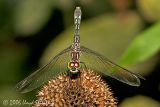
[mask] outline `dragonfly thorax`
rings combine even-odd
[[[71,53],[71,59],[73,62],[73,64],[77,64],[77,62],[79,66],[79,62],[78,62],[80,57],[80,53],[75,51],[74,51],[72,52]]]
[[[73,69],[70,69],[68,74],[71,79],[77,79],[78,78],[80,74],[80,70],[76,68],[71,68]]]
[[[73,68],[69,70],[71,74],[75,74],[79,73],[79,69],[75,68]]]

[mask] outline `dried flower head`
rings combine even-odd
[[[79,78],[75,80],[71,80],[66,76],[68,75],[62,75],[58,77],[55,79],[51,80],[45,85],[43,87],[38,93],[37,98],[38,96],[38,102],[33,105],[33,107],[117,107],[117,103],[115,98],[113,96],[111,90],[108,86],[104,81],[102,81],[101,77],[93,72],[94,71],[88,70],[89,71],[82,70]]]

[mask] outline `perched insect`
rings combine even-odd
[[[112,62],[108,59],[94,51],[87,48],[83,46],[80,46],[80,35],[79,30],[80,32],[81,15],[81,11],[80,7],[76,7],[74,14],[74,21],[75,27],[74,40],[71,46],[70,46],[62,51],[54,57],[52,58],[50,62],[41,68],[39,69],[23,80],[16,85],[16,89],[21,92],[23,93],[31,91],[34,89],[35,89],[42,85],[52,78],[57,76],[62,73],[67,73],[69,78],[71,79],[75,79],[78,78],[81,71],[81,69],[85,69],[88,68],[94,70],[94,71],[103,74],[101,75],[109,76],[122,82],[128,84],[132,86],[138,86],[140,85],[140,81],[139,78],[144,78],[139,75],[133,73],[124,68],[123,68],[116,64]]]

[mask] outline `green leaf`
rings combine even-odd
[[[14,17],[14,28],[16,33],[23,35],[31,35],[39,31],[46,23],[50,17],[50,15],[52,11],[51,11],[53,7],[53,3],[52,5],[51,0],[22,0],[24,1],[20,1],[16,7]]]
[[[144,61],[148,59],[154,55],[159,51],[160,45],[160,22],[158,22],[158,23],[154,25],[150,28],[145,31],[135,38],[128,48],[124,53],[122,56],[122,58],[120,62],[122,65],[126,66],[136,64]]]
[[[20,73],[24,71],[24,69],[22,70],[24,62],[26,59],[28,54],[28,50],[26,46],[22,44],[18,44],[14,42],[15,43],[5,44],[1,44],[0,49],[0,84],[6,84],[15,83],[16,79],[18,79]]]
[[[141,13],[145,18],[146,19],[149,21],[159,21],[160,19],[160,14],[159,16],[160,10],[160,5],[159,7],[160,1],[160,0],[137,0],[137,5],[139,6],[137,6]]]
[[[159,101],[157,101],[149,97],[140,95],[136,95],[138,96],[132,96],[134,97],[127,98],[122,101],[122,103],[120,103],[118,107],[160,107],[160,105]]]

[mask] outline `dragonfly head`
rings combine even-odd
[[[68,64],[68,68],[71,69],[76,69],[80,68],[80,66],[79,62],[69,62]]]
[[[79,72],[80,65],[79,62],[69,62],[68,64],[68,68],[70,71],[70,73],[75,74]]]

